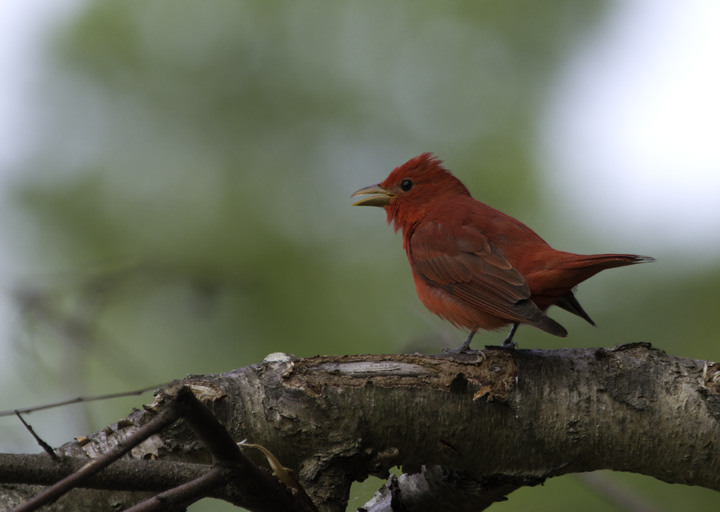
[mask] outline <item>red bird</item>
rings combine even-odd
[[[512,327],[502,346],[514,347],[513,337],[519,324],[528,324],[560,337],[568,336],[566,329],[544,313],[550,306],[556,305],[595,324],[575,298],[572,291],[578,284],[605,269],[653,261],[651,257],[626,254],[581,255],[555,250],[523,223],[473,198],[464,184],[441,165],[441,161],[428,152],[423,154],[394,169],[383,182],[360,189],[350,196],[371,195],[353,204],[367,206],[380,206],[385,208],[388,223],[393,222],[395,230],[402,229],[403,243],[411,268],[418,297],[429,310],[457,326],[470,329],[470,333],[459,351],[466,352],[477,329],[493,330],[512,323]]]

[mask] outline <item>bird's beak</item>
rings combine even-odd
[[[379,184],[372,185],[362,188],[353,193],[351,197],[362,195],[371,195],[371,196],[360,200],[354,203],[353,206],[375,206],[382,207],[388,205],[395,196]]]

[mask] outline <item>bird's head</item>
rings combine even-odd
[[[470,196],[469,190],[460,181],[441,165],[441,160],[429,153],[423,153],[394,169],[383,182],[356,190],[351,197],[363,195],[369,196],[354,203],[354,206],[374,206],[385,207],[388,223],[394,221],[395,230],[406,227],[420,219],[425,211],[432,206],[434,202],[448,199],[453,196],[464,195]]]

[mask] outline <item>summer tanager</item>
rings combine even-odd
[[[352,196],[371,195],[358,201],[354,205],[385,207],[388,223],[394,223],[395,230],[402,229],[403,243],[411,268],[418,297],[429,310],[457,326],[470,329],[469,335],[459,350],[466,352],[477,329],[493,330],[506,325],[513,325],[502,345],[514,347],[512,339],[519,324],[531,325],[556,336],[564,337],[568,334],[565,328],[544,313],[550,306],[555,305],[594,323],[575,298],[573,291],[578,284],[605,269],[653,261],[651,257],[627,254],[581,255],[555,250],[523,223],[473,198],[464,184],[443,167],[440,160],[429,153],[425,153],[395,168],[383,182],[357,190]]]

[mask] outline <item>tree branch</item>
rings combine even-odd
[[[479,356],[440,355],[436,356],[407,355],[343,356],[300,359],[274,354],[261,364],[219,375],[189,378],[183,381],[210,410],[235,442],[245,439],[268,448],[284,466],[294,469],[298,480],[321,511],[339,511],[345,508],[350,484],[371,474],[387,477],[389,468],[401,465],[406,475],[397,480],[395,495],[408,503],[446,495],[448,482],[458,490],[459,500],[481,509],[522,485],[534,485],[559,474],[606,469],[637,472],[669,482],[703,486],[720,491],[720,365],[670,356],[641,343],[608,349],[538,351],[489,349]],[[125,457],[140,458],[150,455],[164,461],[211,462],[211,454],[185,422],[178,422],[149,439]],[[70,443],[54,450],[60,455],[96,458],[166,409],[171,394],[161,391],[152,405],[109,428],[90,436],[84,444]],[[22,486],[0,486],[0,501],[22,498]],[[7,473],[8,456],[0,456],[0,479]],[[268,466],[263,456],[247,452],[256,464]],[[105,510],[100,508],[82,508],[83,501],[73,501],[73,510]],[[127,494],[127,501],[140,502],[140,495]],[[417,487],[417,478],[427,481],[422,490]],[[462,510],[438,505],[433,510]],[[384,510],[370,502],[368,510]],[[44,483],[28,479],[26,483]]]
[[[124,455],[147,438],[160,431],[172,423],[181,415],[180,407],[168,407],[162,411],[154,418],[122,442],[118,442],[114,449],[107,452],[102,456],[91,460],[81,468],[46,489],[16,509],[16,512],[29,512],[37,509],[41,506],[52,502],[70,490],[81,485],[84,480],[97,473]]]
[[[160,492],[177,486],[187,481],[198,478],[208,471],[208,466],[204,464],[151,460],[136,460],[120,459],[100,472],[87,478],[83,483],[83,488],[146,492]],[[0,482],[7,484],[27,483],[37,485],[51,485],[76,472],[88,463],[88,457],[63,456],[58,464],[45,454],[0,454]]]

